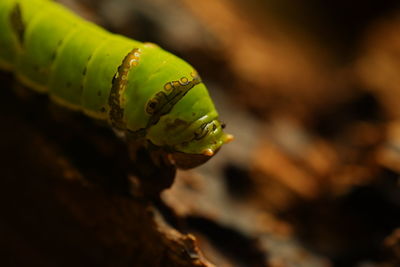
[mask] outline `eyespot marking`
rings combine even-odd
[[[173,87],[171,83],[166,83],[164,86],[165,91],[169,92],[170,91],[174,88]]]
[[[155,112],[159,102],[158,103],[158,99],[154,99],[156,98],[152,99],[151,99],[147,105],[146,112],[150,114],[154,114],[154,112]]]
[[[189,80],[185,77],[182,77],[180,80],[180,84],[183,85],[184,85],[188,84]]]

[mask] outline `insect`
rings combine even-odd
[[[92,118],[108,122],[113,128],[127,136],[130,142],[143,146],[152,153],[155,151],[165,159],[178,168],[192,168],[203,163],[216,153],[223,144],[232,140],[233,136],[223,132],[223,125],[218,118],[218,114],[204,84],[196,71],[186,62],[151,43],[142,43],[119,35],[113,34],[98,26],[80,18],[62,6],[49,0],[0,0],[0,68],[13,72],[21,83],[38,92],[45,93],[55,102],[70,109],[80,111]]]

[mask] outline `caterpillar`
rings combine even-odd
[[[197,72],[186,62],[152,43],[144,43],[119,35],[111,33],[100,27],[77,16],[59,4],[48,0],[0,0],[0,69],[13,72],[19,82],[37,92],[47,94],[51,100],[67,108],[82,112],[92,118],[106,122],[113,128],[149,149],[161,150],[176,167],[185,169],[200,165],[213,156],[223,144],[231,141],[233,137],[223,131],[224,126],[218,118],[218,114],[206,88]]]

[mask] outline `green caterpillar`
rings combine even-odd
[[[218,119],[218,114],[205,86],[196,71],[187,63],[153,44],[139,42],[107,31],[78,17],[60,5],[47,0],[0,0],[0,68],[12,71],[21,83],[41,93],[47,93],[52,100],[71,109],[78,110],[93,118],[106,121],[114,128],[128,135],[148,148],[155,147],[163,151],[174,164],[181,168],[189,168],[199,165],[214,155],[221,145],[232,140],[232,136],[223,132],[223,125]]]

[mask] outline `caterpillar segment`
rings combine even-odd
[[[20,82],[38,92],[48,94],[53,101],[68,108],[80,111],[93,118],[106,121],[113,127],[136,139],[149,147],[156,147],[168,154],[168,158],[181,168],[189,168],[199,165],[215,154],[223,144],[232,140],[232,136],[224,133],[217,112],[205,86],[196,71],[188,63],[153,44],[140,42],[118,35],[110,33],[100,27],[78,17],[59,4],[46,0],[0,0],[0,68],[12,71]]]

